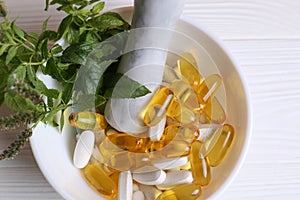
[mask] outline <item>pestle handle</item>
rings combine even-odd
[[[110,99],[107,104],[105,111],[106,118],[110,125],[122,132],[137,134],[144,132],[148,130],[140,116],[141,110],[145,107],[152,97],[155,90],[159,87],[162,82],[165,64],[166,64],[167,51],[172,35],[171,31],[175,26],[180,16],[181,16],[184,4],[184,0],[134,0],[134,13],[132,21],[132,28],[138,30],[136,34],[129,35],[128,45],[136,49],[124,55],[121,60],[120,64],[118,68],[118,72],[123,74],[140,83],[148,87],[152,92],[151,94],[135,99]],[[154,43],[158,43],[159,48],[152,48],[148,49],[144,48],[139,48]],[[166,30],[161,36],[162,31],[154,31],[150,28],[158,28]]]

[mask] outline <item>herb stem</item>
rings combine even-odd
[[[24,43],[22,43],[21,46],[32,52],[34,52],[34,49],[30,48],[29,46]]]
[[[22,65],[29,66],[38,66],[42,65],[47,61],[43,60],[40,62],[23,62]]]

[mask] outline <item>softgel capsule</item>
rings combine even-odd
[[[89,162],[83,160],[84,166],[80,165],[83,176],[89,185],[102,196],[108,199],[135,199],[158,200],[193,200],[199,198],[204,187],[208,187],[214,175],[212,168],[217,167],[226,157],[234,140],[234,127],[229,124],[224,124],[226,120],[226,114],[217,96],[222,83],[222,77],[216,74],[211,75],[206,78],[201,76],[197,69],[197,65],[195,60],[189,52],[179,59],[175,68],[176,75],[172,81],[168,75],[168,85],[158,88],[153,97],[140,113],[141,118],[147,127],[147,131],[138,135],[119,131],[108,125],[103,114],[90,112],[75,112],[71,114],[69,120],[72,126],[85,130],[89,130],[97,136],[97,129],[102,131],[101,140],[97,140],[94,145],[89,145],[89,151],[94,151],[87,154],[92,157]]]

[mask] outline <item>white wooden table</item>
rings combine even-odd
[[[253,104],[254,122],[252,142],[245,162],[239,174],[231,186],[224,194],[221,199],[239,200],[244,199],[300,199],[300,68],[300,0],[186,0],[185,14],[199,21],[223,40],[240,64],[250,88]],[[28,146],[15,160],[0,162],[0,200],[14,200],[21,199],[38,200],[63,199],[52,188],[44,178],[36,164]],[[50,14],[43,12],[44,0],[7,0],[8,7],[10,8],[12,17],[19,16],[18,22],[26,29],[39,32],[41,22]],[[108,0],[107,8],[132,5],[132,0]],[[5,147],[14,136],[0,134],[0,149]],[[50,28],[55,28],[61,16],[55,16],[50,19]]]

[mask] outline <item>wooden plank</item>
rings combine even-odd
[[[225,1],[221,0],[186,0],[186,4],[184,14],[200,22],[221,38],[224,39],[241,38],[245,39],[250,38],[262,38],[266,39],[273,38],[300,38],[300,20],[300,10],[299,1],[291,0],[275,0],[271,1],[267,0],[229,0]],[[40,32],[41,22],[51,15],[51,18],[49,24],[49,28],[55,29],[62,15],[57,15],[54,8],[51,8],[49,13],[43,11],[44,5],[44,0],[37,1],[29,0],[25,1],[9,0],[7,4],[11,12],[12,19],[19,15],[18,21],[25,29]],[[117,7],[132,5],[133,0],[116,0],[112,1],[106,0],[107,4],[106,9],[111,9]]]
[[[241,172],[228,189],[220,199],[229,200],[237,200],[241,199],[246,200],[261,199],[265,200],[284,199],[299,199],[300,195],[300,190],[299,192],[300,184],[299,163],[287,162],[281,162],[279,157],[277,162],[269,163],[247,163],[242,167]]]
[[[46,181],[41,173],[37,167],[21,168],[20,167],[14,168],[8,167],[10,168],[0,168],[0,199],[3,200],[13,199],[18,200],[24,199],[37,200],[45,199],[46,200],[55,200],[62,199],[59,194],[56,193],[52,188]]]

